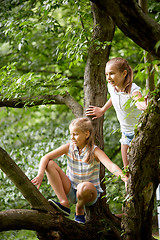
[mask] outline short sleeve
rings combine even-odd
[[[140,90],[141,88],[137,85],[134,83],[132,83],[131,92],[132,95],[133,93],[139,91],[137,92],[142,92]]]

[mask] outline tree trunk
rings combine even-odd
[[[146,63],[150,63],[150,64],[147,68],[147,74],[148,76],[146,80],[146,87],[149,91],[153,91],[155,89],[154,76],[153,63],[152,65],[153,58],[151,54],[146,52],[147,51],[144,51],[144,55],[147,55],[144,58],[144,62]],[[147,14],[148,12],[148,0],[139,0],[139,4],[142,9],[144,12],[145,13]]]
[[[152,99],[147,110],[146,110],[141,119],[141,123],[138,127],[137,132],[135,138],[132,143],[130,150],[128,154],[130,175],[129,179],[128,192],[128,199],[125,205],[125,215],[122,221],[122,225],[124,229],[124,233],[123,239],[128,240],[152,240],[152,213],[154,205],[154,201],[157,187],[159,183],[159,173],[158,166],[159,168],[160,138],[160,105],[159,101],[160,97],[160,86],[158,86],[156,93],[157,93],[156,97]]]
[[[153,58],[151,54],[149,53],[147,53],[147,55],[145,59],[145,63],[150,63],[150,65],[148,67],[147,72],[148,76],[146,80],[146,88],[150,91],[154,91],[155,87],[155,76],[152,62],[153,60]]]
[[[92,12],[93,14],[94,26],[93,30],[92,43],[90,46],[88,53],[88,57],[85,69],[84,80],[84,114],[86,109],[89,105],[93,105],[101,107],[106,103],[107,97],[107,90],[105,72],[105,65],[108,60],[110,52],[111,45],[110,44],[113,38],[115,29],[114,23],[110,17],[106,15],[106,12],[98,8],[95,4],[91,3]],[[104,148],[103,135],[103,117],[93,121],[96,137],[96,144],[102,149]],[[104,175],[104,169],[102,166],[101,177],[105,176]]]
[[[110,17],[106,15],[106,12],[98,8],[95,4],[91,3],[91,9],[92,9],[94,25],[93,30],[92,42],[89,48],[87,61],[85,69],[84,80],[84,112],[88,106],[91,105],[102,107],[106,103],[107,97],[107,90],[105,72],[105,65],[108,60],[110,52],[111,45],[110,44],[112,40],[114,35],[115,27],[113,21]],[[104,118],[102,117],[93,121],[95,131],[96,139],[96,144],[102,149],[104,148],[103,135],[103,122]],[[87,208],[87,218],[96,218],[94,216],[99,214],[99,209]],[[103,165],[101,165],[101,179],[103,179],[105,173],[105,169]],[[99,200],[103,206],[103,208],[106,208],[106,202]]]

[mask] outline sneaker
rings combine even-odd
[[[53,201],[55,200],[50,199],[48,200],[50,204],[54,207],[56,207],[59,211],[60,209],[60,213],[61,212],[67,216],[71,215],[70,214],[70,209],[62,205],[58,202]]]
[[[85,224],[85,215],[75,215],[75,221],[79,223]]]

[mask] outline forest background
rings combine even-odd
[[[46,95],[57,94],[63,95],[66,91],[70,93],[77,102],[83,106],[83,91],[84,71],[86,63],[88,49],[91,40],[93,25],[92,16],[89,2],[83,1],[51,1],[47,0],[34,2],[30,1],[11,1],[12,4],[7,1],[2,1],[0,15],[1,22],[0,26],[1,30],[0,47],[0,65],[1,69],[0,84],[1,94],[6,99]],[[57,105],[52,102],[46,105],[45,98],[43,102],[40,106],[17,108],[4,107],[0,108],[0,131],[1,147],[6,150],[28,177],[30,179],[36,176],[40,159],[46,153],[59,146],[69,140],[69,135],[68,126],[70,122],[75,116],[65,105],[61,104]],[[134,82],[138,84],[142,90],[143,96],[147,94],[146,85],[148,63],[144,63],[144,51],[130,39],[128,38],[116,27],[114,37],[111,46],[110,58],[115,57],[125,57],[134,70]],[[104,151],[119,167],[123,168],[120,151],[120,130],[114,110],[110,109],[105,115],[104,124]],[[29,208],[29,204],[15,186],[0,169],[0,211],[4,210],[18,208]],[[119,181],[106,172],[107,192],[106,196],[112,213],[120,213],[124,199],[124,184]],[[35,232],[29,231],[8,231],[10,232],[0,233],[0,239],[37,239]],[[148,2],[148,12],[155,21],[160,22],[160,3],[150,0]],[[48,199],[55,196],[48,183],[46,176],[40,190],[43,195]],[[155,83],[158,83],[159,75],[158,70],[159,66],[157,60],[152,62],[155,73]],[[65,157],[61,157],[57,161],[64,170],[66,169],[66,161]]]

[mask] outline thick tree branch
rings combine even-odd
[[[30,203],[32,208],[35,209],[39,209],[37,210],[48,212],[55,212],[55,211],[51,206],[49,203],[31,182],[28,178],[18,166],[11,158],[6,151],[1,148],[0,149],[0,167],[3,172],[8,176],[15,185],[21,192],[26,199]]]
[[[155,46],[160,39],[160,25],[146,14],[143,11],[135,0],[126,1],[120,0],[114,1],[116,0],[92,0],[90,1],[96,3],[99,7],[106,11],[106,14],[109,14],[115,22],[118,27],[122,30],[124,34],[130,38],[137,44],[157,58],[160,58],[160,47],[156,51]]]
[[[79,117],[83,115],[83,108],[78,102],[77,103],[73,97],[71,97],[69,93],[64,94],[66,95],[48,95],[40,96],[26,97],[9,99],[5,99],[1,98],[0,101],[0,107],[9,107],[16,108],[31,107],[40,105],[55,104],[64,104],[69,108],[72,110],[73,114],[77,117]]]
[[[95,222],[91,222],[84,225],[75,222],[69,219],[58,213],[53,215],[54,214],[48,213],[40,212],[36,210],[27,210],[17,209],[11,210],[13,209],[6,211],[0,212],[0,231],[17,230],[25,229],[30,230],[36,231],[44,236],[44,239],[61,239],[60,236],[63,236],[63,240],[78,240],[85,239],[92,240],[94,235],[96,237],[93,239],[101,239],[101,237],[104,239],[111,239],[118,240],[119,238],[112,231],[106,229],[103,234],[104,227],[103,229],[100,221],[96,218],[96,225],[94,224]],[[60,237],[58,238],[54,238],[54,235]],[[91,225],[95,226],[92,229]],[[46,237],[49,235],[51,238]]]
[[[20,230],[23,229],[36,231],[40,233],[46,234],[46,238],[44,238],[48,240],[47,235],[49,231],[53,238],[54,234],[58,235],[59,233],[57,232],[61,232],[61,235],[63,235],[63,239],[78,239],[82,239],[81,237],[85,238],[87,230],[87,226],[80,225],[77,223],[69,219],[64,217],[63,215],[58,212],[56,213],[58,214],[46,213],[35,210],[11,209],[12,210],[4,211],[0,212],[0,231],[16,230]],[[70,233],[70,229],[72,229],[72,234],[68,234]],[[83,231],[85,227],[86,231]],[[74,224],[74,229],[73,226],[73,222]]]
[[[54,215],[40,211],[36,210],[13,209],[12,209],[11,210],[3,211],[0,212],[0,231],[17,230],[25,229],[37,231],[47,231],[51,229],[55,229],[54,230],[58,229],[58,227],[60,223],[59,213],[58,213]]]

